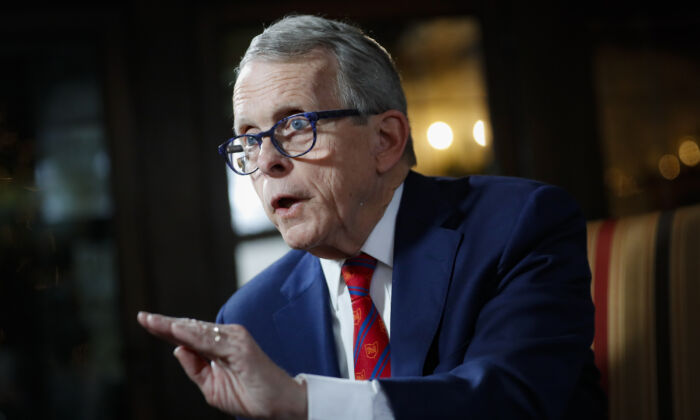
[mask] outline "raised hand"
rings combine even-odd
[[[306,386],[297,382],[268,358],[245,328],[240,325],[219,325],[191,319],[166,317],[162,315],[139,312],[137,318],[139,323],[151,333],[176,345],[174,354],[190,379],[197,384],[209,404],[229,414],[254,418],[303,419],[307,417],[307,401]]]

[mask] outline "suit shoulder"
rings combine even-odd
[[[243,314],[256,312],[253,309],[261,303],[272,304],[283,299],[280,290],[283,284],[289,277],[301,261],[307,254],[305,251],[295,250],[290,251],[254,277],[234,293],[221,308],[216,322],[228,322],[239,317]]]
[[[482,175],[474,175],[458,179],[467,184],[472,192],[484,194],[499,194],[518,197],[519,196],[526,196],[538,189],[544,187],[550,187],[549,185],[541,182],[530,179],[504,176]]]
[[[259,279],[266,279],[270,278],[281,282],[280,277],[284,277],[294,269],[307,254],[306,251],[292,249],[258,274],[245,285],[251,284],[260,283]]]
[[[479,215],[479,217],[494,217],[504,221],[517,218],[522,210],[532,204],[549,205],[564,210],[578,210],[578,205],[572,197],[561,188],[533,180],[513,177],[482,175],[474,175],[461,178],[450,178],[428,177],[411,171],[407,180],[402,204],[405,208],[404,213],[420,214],[425,219],[440,221],[447,215],[449,222],[467,215]]]
[[[573,198],[562,188],[534,180],[514,177],[485,175],[474,175],[461,178],[431,178],[437,189],[441,190],[445,195],[453,198],[462,203],[468,202],[473,205],[493,207],[495,211],[499,207],[505,210],[509,208],[514,210],[521,207],[534,197],[546,200],[551,196],[557,196],[556,201],[569,201],[573,202]]]
[[[457,190],[478,190],[490,192],[502,191],[515,192],[521,193],[534,190],[548,184],[533,180],[524,178],[490,175],[471,175],[457,178],[453,177],[437,177],[425,176],[412,171],[407,180],[411,185],[415,185],[420,189],[436,189],[440,191],[453,193]]]
[[[485,230],[491,234],[497,231],[505,234],[520,220],[526,215],[532,216],[532,208],[542,215],[553,215],[567,217],[579,214],[580,210],[575,200],[561,188],[533,180],[513,177],[482,175],[476,175],[459,178],[436,178],[413,174],[410,181],[411,185],[410,196],[406,199],[407,208],[414,212],[422,212],[427,219],[434,220],[442,226],[453,230],[468,231],[472,234]]]

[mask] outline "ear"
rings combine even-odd
[[[389,110],[375,116],[378,137],[375,146],[375,156],[377,171],[380,174],[386,173],[394,167],[402,158],[409,136],[409,123],[405,114],[397,110]]]

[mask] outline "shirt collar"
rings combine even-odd
[[[372,230],[363,246],[361,248],[362,251],[388,266],[393,268],[393,257],[394,239],[396,218],[403,190],[403,182],[394,192],[393,196],[382,217]]]

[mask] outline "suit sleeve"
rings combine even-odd
[[[582,377],[584,365],[590,365],[594,318],[590,292],[590,275],[586,255],[585,223],[577,206],[567,194],[558,188],[542,186],[533,191],[524,201],[521,211],[510,221],[511,227],[502,248],[493,279],[492,296],[483,304],[473,328],[473,335],[464,339],[468,344],[460,363],[448,372],[421,377],[392,378],[380,381],[397,418],[550,419],[571,417],[571,402]],[[580,412],[575,415],[584,418],[587,414]],[[453,284],[460,284],[459,279],[453,279]]]

